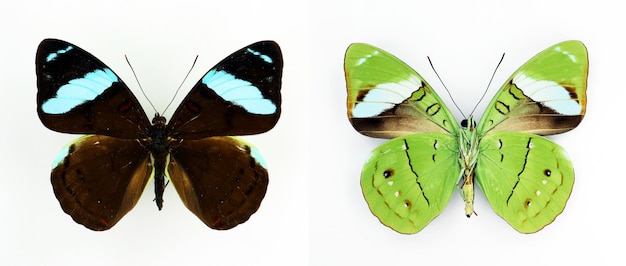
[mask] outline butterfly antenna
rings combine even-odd
[[[183,85],[190,74],[196,63],[198,58],[198,55],[197,55],[194,60],[191,67],[181,83],[175,93],[172,99],[166,107],[163,112],[164,114],[176,97],[182,86]]]
[[[499,62],[493,72],[490,80],[488,84],[487,89],[485,89],[483,94],[476,105],[475,106],[472,111],[471,114],[475,111],[477,107],[484,98],[492,82],[498,69],[504,58],[505,54],[504,52]]]
[[[127,56],[126,54],[125,57],[125,58],[129,66],[142,93],[152,107],[156,114],[158,112],[151,101],[150,100],[147,96],[140,83],[135,71],[130,62]]]
[[[454,100],[454,99],[439,75],[436,70],[430,58],[430,57],[427,56],[429,62],[433,70],[440,82],[443,86],[451,99],[456,108],[457,108],[463,117],[463,118],[467,118]]]

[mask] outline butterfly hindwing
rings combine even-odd
[[[481,141],[479,155],[475,178],[477,182],[493,209],[513,227],[523,233],[535,233],[553,221],[562,212],[571,193],[574,181],[574,172],[572,164],[564,149],[555,143],[543,137],[532,134],[516,132],[499,132],[486,135]]]
[[[276,123],[280,115],[281,97],[280,92],[283,62],[280,48],[274,41],[261,41],[243,48],[227,57],[206,73],[203,77],[192,89],[175,112],[168,126],[175,138],[196,139],[212,136],[244,135],[262,133],[272,128]]]
[[[410,135],[393,139],[376,148],[370,155],[369,159],[364,165],[361,178],[361,185],[364,196],[373,214],[377,216],[382,223],[401,233],[411,234],[419,232],[433,219],[442,212],[455,190],[460,170],[457,140],[451,134],[437,133],[424,133]]]
[[[198,140],[191,140],[183,142],[173,150],[168,168],[171,181],[186,206],[208,226],[215,229],[229,229],[248,220],[251,215],[257,211],[264,196],[268,185],[268,175],[265,164],[257,149],[250,144],[238,138],[232,137],[211,137]]]
[[[586,47],[579,41],[566,41],[554,45],[541,52],[529,60],[517,70],[501,88],[488,106],[479,124],[478,133],[483,134],[490,130],[499,131],[513,131],[526,132],[543,135],[557,134],[568,131],[576,127],[583,119],[586,109],[586,90],[588,67],[588,57]]]
[[[345,55],[344,67],[346,79],[348,116],[354,128],[361,133],[368,136],[384,138],[391,138],[419,132],[445,132],[454,133],[458,132],[458,125],[448,109],[435,92],[421,76],[398,58],[376,47],[362,43],[356,43],[349,46]]]
[[[55,131],[67,133],[96,134],[131,139],[144,137],[150,125],[148,118],[138,101],[121,79],[107,66],[88,52],[72,44],[57,39],[46,39],[41,42],[37,51],[36,60],[36,71],[38,92],[37,97],[37,108],[39,116],[45,126]]]
[[[55,194],[63,210],[77,222],[92,230],[106,230],[112,227],[127,213],[134,207],[143,192],[152,172],[152,167],[149,162],[148,151],[142,147],[137,141],[120,139],[99,135],[86,135],[72,142],[60,152],[53,166],[51,180]]]

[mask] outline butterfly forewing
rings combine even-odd
[[[215,229],[229,229],[248,220],[251,215],[257,211],[264,196],[268,185],[268,175],[265,164],[257,149],[250,144],[240,139],[233,137],[212,137],[199,140],[184,141],[172,151],[170,162],[168,169],[171,180],[178,193],[186,206],[208,226]]]
[[[146,136],[150,123],[144,111],[133,94],[118,76],[102,62],[84,50],[72,44],[57,39],[45,39],[39,46],[36,57],[36,71],[38,91],[37,98],[37,105],[39,117],[45,126],[55,131],[69,133],[92,134],[106,135],[119,138],[133,139],[142,138]]]
[[[176,111],[168,125],[169,130],[174,138],[197,139],[213,136],[244,135],[262,133],[272,128],[280,116],[281,97],[280,92],[283,62],[280,48],[274,41],[261,41],[239,50],[223,60],[210,70],[205,75],[192,89]]]
[[[383,50],[367,44],[356,43],[349,46],[345,55],[344,67],[346,76],[348,117],[354,128],[361,133],[368,136],[384,138],[391,138],[419,132],[446,132],[454,134],[458,131],[458,125],[448,109],[435,92],[419,74],[399,59]]]
[[[77,222],[92,230],[106,230],[112,227],[127,213],[134,207],[143,192],[152,172],[152,167],[149,163],[148,151],[141,146],[138,141],[113,138],[101,135],[87,135],[76,140],[64,148],[59,154],[52,170],[51,180],[55,194],[63,210]]]
[[[496,131],[513,131],[526,132],[543,135],[557,134],[568,131],[576,127],[583,119],[586,109],[586,91],[588,67],[588,59],[586,47],[579,41],[565,41],[552,46],[536,55],[519,68],[500,89],[487,108],[478,126],[478,131],[481,135],[491,130]]]

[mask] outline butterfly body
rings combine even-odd
[[[462,170],[460,174],[461,178],[460,182],[462,183],[461,187],[461,191],[465,204],[465,213],[468,218],[474,213],[473,205],[474,199],[474,171],[477,163],[479,142],[474,125],[474,121],[472,115],[467,119],[467,123],[462,123],[462,124],[459,136],[459,146],[460,150],[459,155],[459,162]],[[464,127],[463,124],[469,125],[469,127]]]
[[[63,209],[77,222],[93,230],[108,230],[134,207],[151,176],[155,177],[155,201],[159,210],[163,208],[163,195],[167,178],[171,181],[186,206],[208,226],[215,229],[228,229],[246,221],[259,207],[267,188],[268,176],[264,160],[252,145],[234,136],[265,132],[275,125],[280,115],[280,90],[282,71],[282,56],[278,45],[271,41],[258,42],[239,50],[220,62],[196,83],[168,123],[165,117],[158,114],[150,121],[132,92],[114,72],[94,56],[74,45],[60,40],[46,39],[40,44],[36,59],[38,92],[37,99],[38,114],[43,124],[52,130],[66,133],[87,134],[71,143],[62,150],[53,164],[51,179],[55,194]]]
[[[552,46],[532,58],[515,72],[496,94],[478,124],[471,116],[459,126],[451,113],[432,88],[420,75],[399,59],[383,50],[367,44],[353,43],[346,52],[344,69],[346,73],[348,118],[356,130],[367,136],[392,139],[373,150],[363,168],[361,175],[362,191],[371,211],[384,224],[401,233],[415,233],[420,231],[442,211],[457,187],[465,203],[465,215],[469,217],[474,213],[474,184],[478,185],[494,210],[520,233],[535,233],[550,223],[562,212],[573,188],[574,174],[572,163],[562,147],[542,136],[566,132],[576,127],[584,117],[586,105],[586,86],[588,63],[586,47],[579,41],[567,41]]]
[[[176,143],[174,139],[168,139],[168,135],[166,131],[166,119],[162,116],[156,114],[152,121],[152,125],[150,129],[150,137],[145,145],[148,150],[153,161],[155,184],[155,201],[160,211],[163,206],[163,194],[165,187],[165,178],[167,159],[169,154]]]

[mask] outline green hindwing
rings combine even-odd
[[[401,233],[411,234],[420,231],[444,209],[456,187],[460,166],[458,162],[459,153],[458,142],[453,135],[441,133],[424,133],[399,137],[385,143],[373,150],[363,168],[361,180],[362,191],[371,211],[377,216],[382,223]]]
[[[476,168],[475,179],[493,209],[513,227],[521,233],[534,233],[551,223],[564,209],[567,201],[572,191],[574,176],[573,166],[564,149],[555,143],[545,138],[534,134],[514,132],[497,132],[486,136],[480,141],[479,156]]]
[[[347,102],[348,116],[354,128],[362,134],[373,137],[386,138],[391,138],[419,132],[446,132],[454,134],[458,131],[458,125],[448,109],[434,91],[418,73],[396,57],[380,49],[370,45],[361,43],[356,43],[349,46],[345,55],[345,63],[344,67],[348,94]]]
[[[579,41],[565,41],[552,46],[536,55],[519,68],[499,90],[487,108],[478,126],[479,136],[489,131],[509,131],[526,132],[543,135],[557,134],[568,131],[576,127],[582,120],[586,110],[586,90],[588,66],[588,59],[586,47]]]
[[[364,135],[383,138],[394,138],[373,150],[361,173],[362,191],[371,211],[385,225],[401,233],[417,233],[443,211],[454,190],[460,191],[465,203],[465,214],[468,218],[473,214],[474,182],[478,184],[495,212],[521,233],[535,233],[554,221],[563,210],[572,191],[574,180],[574,168],[564,149],[541,135],[559,134],[575,128],[583,119],[586,109],[586,93],[588,66],[587,50],[580,41],[564,41],[539,53],[519,68],[498,91],[486,110],[480,122],[476,126],[472,116],[468,116],[467,126],[459,127],[450,112],[435,92],[418,73],[394,56],[378,48],[365,44],[352,44],[346,52],[345,65],[348,116],[354,128]]]

